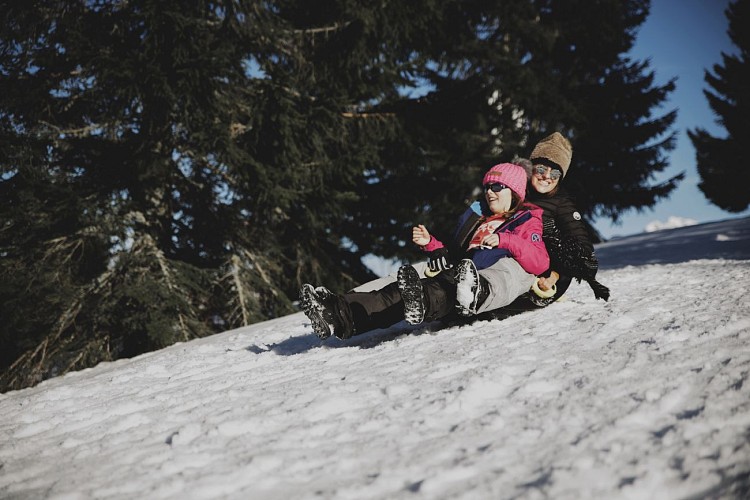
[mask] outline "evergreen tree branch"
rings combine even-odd
[[[321,33],[328,34],[334,32],[340,31],[351,25],[351,21],[348,22],[336,23],[330,26],[314,28],[298,29],[292,31],[292,33],[299,34],[309,34],[316,35]]]
[[[393,112],[342,112],[341,115],[346,118],[369,119],[382,119],[380,120],[396,118],[397,114]]]
[[[134,251],[138,252],[141,247],[147,252],[155,258],[162,275],[165,283],[171,293],[174,293],[186,298],[188,294],[176,284],[170,265],[162,250],[158,248],[155,241],[151,235],[147,233],[142,233],[138,241],[141,244],[134,244]],[[190,338],[189,330],[186,322],[186,318],[182,311],[178,311],[177,316],[183,340],[188,341]],[[187,299],[186,303],[191,303]]]
[[[75,332],[71,332],[70,338],[61,341],[61,336],[73,323],[80,313],[87,298],[98,294],[104,287],[108,285],[113,275],[113,269],[109,269],[103,273],[92,283],[88,286],[82,287],[78,294],[58,318],[52,332],[45,336],[39,344],[19,357],[0,378],[0,387],[13,388],[19,388],[34,384],[42,380],[44,372],[49,371],[55,362],[55,356],[64,346],[69,344],[75,336]]]
[[[263,258],[258,256],[246,249],[243,252],[253,269],[257,270],[258,274],[264,283],[268,286],[270,291],[273,295],[277,295],[276,287],[272,279],[266,272],[260,262]]]
[[[93,136],[106,128],[112,128],[117,126],[117,123],[111,123],[104,125],[94,123],[83,127],[71,128],[63,128],[45,121],[38,122],[45,127],[53,131],[56,140],[62,137],[71,138],[84,138]]]
[[[237,296],[237,310],[240,310],[242,325],[246,325],[250,324],[250,318],[249,309],[246,302],[247,301],[245,287],[240,276],[241,264],[240,258],[236,255],[232,255],[230,260],[231,262],[231,269],[230,273],[233,281],[233,289],[236,290]]]

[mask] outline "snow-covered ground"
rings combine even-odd
[[[623,238],[599,246],[600,280],[612,289],[611,302],[596,301],[587,285],[573,285],[565,300],[547,308],[506,319],[440,329],[436,323],[411,330],[380,330],[347,341],[316,339],[304,315],[299,313],[46,381],[36,387],[0,395],[0,499],[114,499],[264,499],[268,498],[383,499],[401,498],[526,499],[639,499],[748,498],[750,489],[750,219],[744,218]]]

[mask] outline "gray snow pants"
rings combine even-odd
[[[395,284],[396,273],[366,283],[344,295],[344,300],[351,306],[358,334],[371,329],[387,327],[403,319],[403,304]],[[513,302],[516,298],[529,291],[536,277],[532,274],[526,272],[514,258],[502,258],[488,268],[479,270],[479,274],[487,280],[490,288],[490,294],[484,303],[478,308],[478,314],[503,307]],[[442,318],[452,313],[455,307],[455,285],[441,278],[425,278],[426,262],[414,265],[421,277],[425,293],[426,321]]]

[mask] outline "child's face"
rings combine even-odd
[[[508,187],[498,192],[496,192],[491,189],[485,189],[485,196],[489,207],[493,214],[498,214],[506,212],[510,209],[512,200],[511,190]]]

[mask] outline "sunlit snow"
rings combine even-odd
[[[369,499],[455,498],[468,499],[560,499],[603,498],[643,499],[740,498],[750,491],[750,219],[746,218],[650,233],[612,241],[597,247],[602,266],[599,279],[613,291],[609,302],[596,301],[587,284],[573,285],[564,302],[510,318],[441,329],[437,323],[408,330],[403,324],[350,339],[318,341],[304,315],[299,313],[46,381],[36,387],[0,395],[0,498],[109,499],[288,499],[292,498]]]

